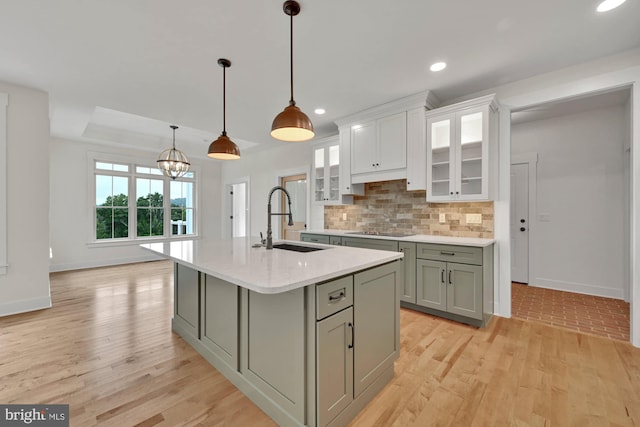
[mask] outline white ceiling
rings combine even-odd
[[[50,94],[52,136],[64,138],[138,146],[155,151],[171,141],[170,124],[177,124],[176,143],[190,156],[205,156],[209,142],[222,131],[222,70],[216,63],[221,56],[233,62],[227,73],[227,134],[246,152],[259,145],[279,144],[269,136],[272,118],[287,105],[289,97],[289,17],[282,12],[282,0],[238,1],[192,0],[185,2],[162,0],[0,0],[0,80],[42,89]],[[629,0],[618,9],[601,15],[594,11],[598,0],[482,0],[301,0],[301,14],[294,18],[295,100],[312,119],[318,137],[337,133],[333,120],[376,105],[430,89],[444,101],[503,84],[640,46],[640,0]],[[449,67],[440,73],[431,73],[428,66],[443,59]],[[328,110],[323,117],[312,113],[317,106]]]

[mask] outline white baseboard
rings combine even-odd
[[[142,262],[162,260],[164,258],[151,254],[142,256],[122,258],[117,259],[95,260],[74,263],[52,264],[48,267],[50,272],[56,272],[101,267],[119,265]]]
[[[50,295],[46,297],[42,297],[5,303],[0,304],[0,317],[32,311],[44,309],[51,308],[52,304]]]
[[[542,278],[534,278],[529,285],[529,286],[570,292],[617,299],[624,300],[624,291],[621,289],[617,289],[611,288],[588,284],[562,281]]]

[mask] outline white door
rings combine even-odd
[[[527,163],[511,164],[511,167],[511,247],[511,280],[515,282],[525,283],[529,283],[529,217],[529,176]]]
[[[230,215],[231,225],[230,229],[231,233],[231,237],[246,237],[248,234],[248,222],[247,220],[248,204],[247,182],[244,182],[228,185],[228,191],[230,198]]]

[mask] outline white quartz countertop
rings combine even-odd
[[[408,236],[400,237],[376,235],[370,235],[356,234],[357,230],[337,230],[324,229],[320,230],[306,230],[302,233],[318,234],[345,237],[369,238],[389,240],[422,243],[429,243],[455,245],[481,247],[486,247],[495,243],[494,239],[477,238],[457,237],[419,234]]]
[[[251,243],[258,243],[257,239],[239,238],[218,240],[208,239],[152,243],[139,245],[143,248],[184,265],[256,292],[268,294],[285,292],[313,284],[322,282],[402,258],[403,253],[358,248],[324,245],[303,242],[281,241],[288,243],[306,246],[322,247],[327,249],[303,253],[279,249],[267,250],[263,247],[253,248]]]

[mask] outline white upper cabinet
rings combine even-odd
[[[425,169],[426,155],[424,131],[425,109],[433,107],[437,101],[428,91],[363,111],[336,121],[340,131],[340,139],[343,168],[343,173],[349,168],[349,182],[343,186],[343,194],[361,194],[353,191],[362,189],[362,183],[403,179],[407,178],[407,189],[426,189],[426,176]],[[349,155],[349,164],[345,165],[347,161],[345,155]],[[408,156],[418,156],[417,160]],[[346,179],[344,173],[341,178]]]
[[[313,182],[314,188],[313,197],[313,201],[317,203],[328,204],[340,202],[340,149],[337,137],[333,142],[326,143],[313,149]]]
[[[349,167],[344,167],[343,150],[338,136],[324,138],[313,145],[312,156],[312,201],[316,204],[328,205],[341,204],[345,203],[349,204],[353,203],[353,199],[352,195],[364,195],[364,190],[363,185],[351,185]],[[347,162],[350,156],[347,155]]]
[[[406,112],[397,114],[361,124],[351,126],[351,171],[352,175],[380,172],[406,168]]]
[[[426,147],[427,155],[427,201],[449,201],[490,200],[493,175],[492,159],[491,152],[497,148],[497,105],[494,94],[428,112],[426,121],[427,141]]]

